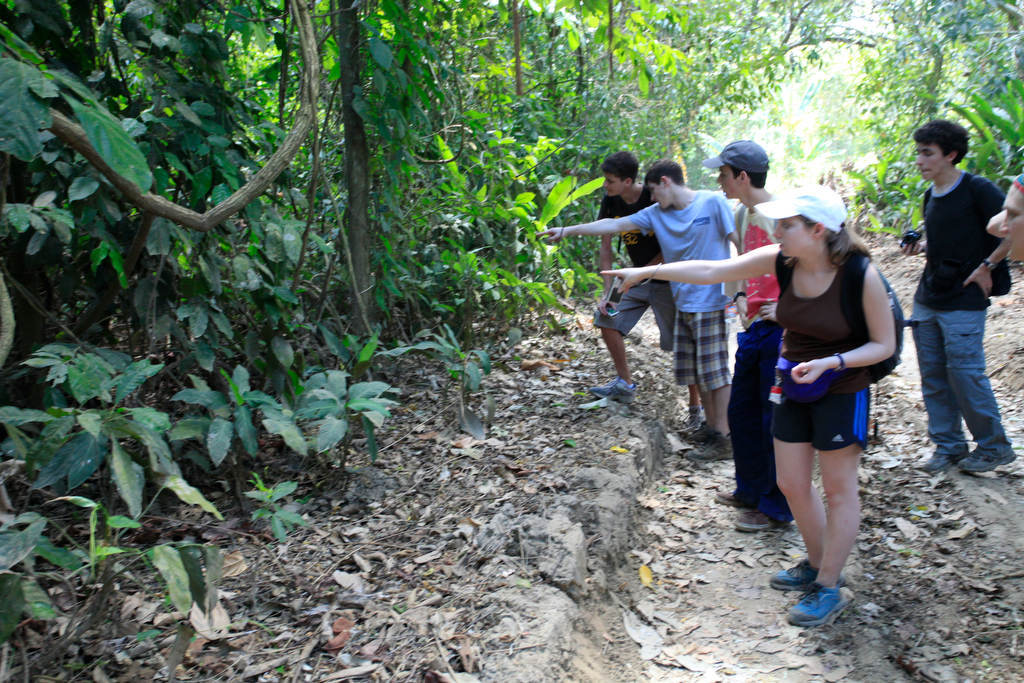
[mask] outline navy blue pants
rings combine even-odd
[[[777,485],[774,450],[771,430],[773,405],[769,400],[769,392],[775,381],[775,368],[783,329],[779,325],[768,321],[754,321],[748,330],[739,333],[728,415],[735,468],[736,488],[733,495],[751,505],[755,505],[760,512],[775,520],[788,521],[793,519],[787,501]]]

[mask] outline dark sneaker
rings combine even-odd
[[[692,460],[699,461],[711,461],[728,460],[732,459],[732,448],[730,439],[719,432],[712,430],[713,432],[699,449],[689,452],[686,457]]]
[[[729,493],[718,491],[715,495],[715,502],[733,507],[745,509],[756,509],[756,506],[749,503],[737,497],[733,493]]]
[[[588,391],[599,398],[607,398],[624,402],[629,402],[633,400],[636,388],[636,384],[629,384],[617,376],[615,379],[604,385],[588,388]]]
[[[843,598],[839,584],[832,588],[827,588],[815,583],[809,589],[808,593],[802,598],[798,604],[789,610],[788,615],[789,623],[797,626],[808,627],[832,623],[848,604],[849,600]]]
[[[804,591],[809,589],[814,583],[818,575],[818,570],[812,567],[806,558],[795,566],[789,569],[781,571],[774,575],[770,580],[771,587],[783,591]]]
[[[965,459],[968,456],[966,452],[952,454],[946,453],[935,452],[931,458],[921,466],[922,470],[931,473],[943,471]]]
[[[772,519],[760,511],[754,510],[746,510],[738,515],[734,523],[734,527],[738,530],[744,532],[757,532],[775,528],[781,528],[789,526],[791,522]]]
[[[965,472],[985,472],[993,470],[1002,465],[1010,463],[1016,459],[1016,455],[1010,450],[999,453],[980,452],[976,449],[970,455],[959,462],[959,468]]]

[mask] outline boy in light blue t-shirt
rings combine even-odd
[[[696,259],[721,260],[730,257],[729,242],[738,245],[731,208],[722,194],[715,192],[693,190],[686,186],[681,166],[672,160],[660,160],[652,165],[645,175],[645,183],[655,204],[629,216],[546,230],[540,234],[553,243],[568,235],[598,235],[635,230],[655,234],[661,247],[665,262]],[[672,282],[673,297],[677,308],[674,361],[676,382],[680,385],[697,384],[705,410],[707,422],[698,435],[705,444],[701,459],[725,459],[732,456],[728,436],[727,408],[730,392],[730,377],[725,309],[729,303],[722,284],[696,285]]]

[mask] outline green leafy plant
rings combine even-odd
[[[274,537],[280,542],[284,541],[292,528],[305,525],[306,521],[298,514],[284,508],[279,501],[294,493],[298,486],[297,482],[293,481],[280,482],[271,487],[266,486],[258,474],[254,472],[250,481],[255,489],[245,492],[245,496],[257,501],[261,506],[252,513],[252,520],[267,519]]]
[[[49,520],[35,512],[25,512],[0,526],[0,643],[5,642],[17,626],[23,616],[42,620],[54,618],[57,614],[47,594],[38,583],[37,577],[29,573],[17,571],[17,567],[23,562],[31,562],[34,555],[39,555],[71,570],[77,570],[81,565],[81,561],[67,551],[53,546],[43,534]]]
[[[986,97],[974,92],[968,94],[966,104],[952,104],[953,109],[967,120],[977,132],[980,140],[974,142],[967,162],[971,172],[1005,182],[1016,176],[1024,162],[1024,80],[1010,79],[1005,82],[1005,91]]]
[[[7,430],[14,454],[25,462],[26,472],[35,478],[35,487],[51,487],[60,494],[73,490],[98,472],[109,475],[133,518],[141,515],[144,490],[147,478],[162,488],[168,488],[184,502],[197,505],[219,518],[221,514],[198,490],[185,481],[164,436],[171,426],[168,415],[154,408],[126,406],[126,401],[137,392],[146,380],[160,371],[162,365],[143,360],[133,362],[126,354],[104,349],[85,350],[69,344],[49,344],[38,351],[23,364],[31,367],[47,369],[46,382],[51,386],[50,405],[45,411],[7,406],[0,408],[0,421]]]
[[[451,381],[457,385],[456,416],[461,427],[476,438],[483,439],[486,434],[483,420],[468,407],[469,396],[481,389],[484,376],[491,372],[491,363],[489,354],[481,349],[464,350],[454,332],[448,325],[444,323],[441,332],[422,333],[430,339],[408,346],[400,347],[384,352],[385,355],[398,356],[408,352],[424,352],[438,359],[443,363]],[[487,402],[493,412],[493,402],[488,396]]]

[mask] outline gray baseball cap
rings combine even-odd
[[[703,166],[714,169],[727,164],[735,169],[751,172],[765,172],[769,170],[769,162],[767,153],[761,146],[751,140],[739,140],[728,144],[718,156],[704,160]]]

